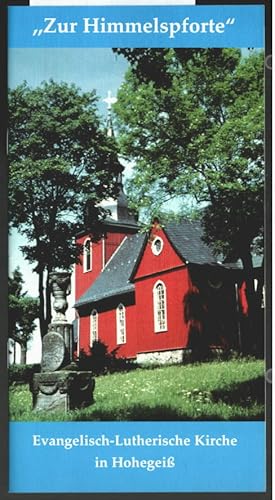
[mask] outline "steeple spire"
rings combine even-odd
[[[122,223],[132,223],[136,224],[136,217],[129,211],[127,198],[124,192],[123,185],[123,172],[124,168],[117,159],[120,168],[118,172],[117,179],[118,195],[116,199],[109,199],[102,201],[100,205],[104,208],[107,208],[111,213],[111,217],[118,222]],[[108,90],[107,97],[103,100],[107,105],[107,137],[114,137],[114,133],[112,119],[112,105],[117,102],[117,98],[112,95],[110,90]]]

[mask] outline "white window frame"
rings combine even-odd
[[[118,345],[125,344],[126,344],[126,310],[125,306],[121,303],[117,306],[116,311],[116,331],[117,343]]]
[[[90,238],[86,238],[83,244],[83,271],[84,273],[88,272],[92,270],[92,242]],[[90,242],[89,250],[90,256],[90,265],[88,268],[87,264],[87,260],[88,252],[87,243]]]
[[[98,311],[95,309],[94,308],[91,312],[90,317],[90,347],[94,346],[93,345],[93,342],[98,341]]]
[[[153,290],[153,301],[154,323],[154,332],[156,333],[163,332],[167,331],[167,301],[166,286],[162,281],[158,280],[154,285]],[[161,299],[159,292],[159,288],[161,285],[163,292],[163,296]]]
[[[155,237],[151,245],[152,253],[156,256],[160,255],[163,249],[164,243],[161,237],[157,236],[158,237]],[[156,243],[158,242],[160,243],[160,247],[158,250],[156,247]]]

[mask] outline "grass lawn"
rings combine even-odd
[[[10,420],[21,421],[58,421],[69,420],[73,421],[134,420],[257,420],[264,419],[264,361],[251,359],[238,359],[227,361],[219,361],[193,364],[158,367],[138,368],[132,371],[111,374],[96,377],[96,382],[94,396],[94,404],[84,409],[71,411],[66,414],[59,412],[41,412],[37,413],[32,411],[32,397],[27,385],[15,386],[10,387]]]

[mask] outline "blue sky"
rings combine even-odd
[[[99,110],[102,115],[105,112],[106,106],[101,100],[107,95],[107,91],[111,90],[114,95],[123,80],[123,76],[127,68],[127,63],[123,56],[119,56],[113,53],[112,49],[94,48],[58,48],[50,49],[10,49],[8,63],[8,83],[11,88],[20,84],[25,80],[32,88],[40,85],[42,81],[47,80],[51,78],[58,82],[63,81],[70,83],[74,83],[84,91],[89,91],[96,89],[97,93],[101,99],[99,102]]]

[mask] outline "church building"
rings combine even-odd
[[[108,206],[112,214],[104,223],[104,236],[97,242],[92,242],[88,232],[84,231],[78,237],[78,243],[83,245],[83,254],[80,263],[76,266],[75,279],[76,300],[75,305],[78,318],[78,353],[82,350],[88,353],[94,341],[100,340],[107,346],[109,351],[116,350],[117,356],[142,362],[180,362],[191,349],[241,349],[241,323],[247,308],[242,273],[237,264],[221,264],[202,240],[202,230],[199,223],[185,220],[178,222],[173,221],[163,225],[157,219],[153,223],[151,229],[148,233],[141,232],[138,224],[128,209],[126,197],[121,183],[118,199]]]

